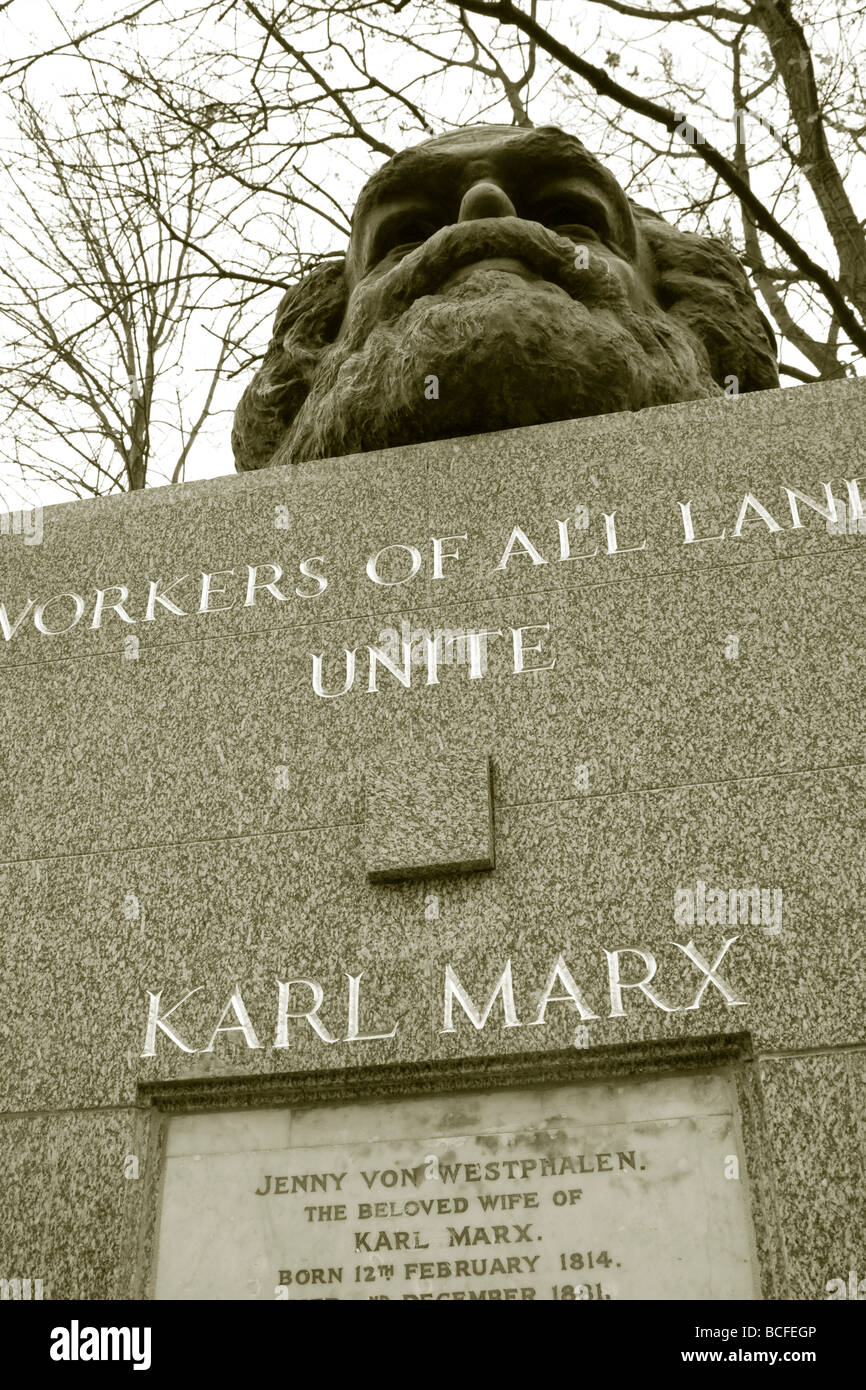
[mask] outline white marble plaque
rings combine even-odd
[[[495,1301],[699,1298],[713,1300],[757,1297],[745,1175],[736,1129],[733,1085],[726,1076],[715,1074],[440,1096],[303,1109],[200,1114],[170,1118],[154,1287],[156,1299],[362,1299]]]

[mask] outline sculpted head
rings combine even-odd
[[[553,128],[476,126],[457,131],[399,153],[373,175],[358,198],[346,260],[325,263],[288,290],[279,306],[269,351],[237,408],[232,443],[239,470],[721,395],[731,377],[740,392],[778,386],[775,342],[736,256],[720,241],[679,231],[655,214],[631,203],[613,178],[577,139]]]

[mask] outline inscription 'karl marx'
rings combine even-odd
[[[711,984],[729,1006],[745,1005],[719,971],[721,964],[738,937],[726,939],[711,964],[693,942],[669,942],[698,972],[701,979],[694,997],[680,1004],[665,998],[654,984],[658,966],[654,953],[635,946],[605,952],[611,1019],[625,1017],[624,993],[637,990],[654,1007],[667,1014],[699,1010]],[[336,1036],[319,1016],[326,992],[318,981],[306,979],[279,981],[274,1049],[289,1049],[289,1020],[305,1022],[324,1044],[388,1041],[396,1035],[399,1027],[363,1034],[360,1025],[360,986],[362,975],[349,976],[347,1033],[343,1039]],[[185,1053],[213,1052],[219,1034],[240,1033],[249,1049],[263,1048],[238,985],[221,1013],[206,1045],[197,1049],[180,1034],[178,1022],[170,1017],[205,986],[198,986],[167,1009],[162,1006],[162,991],[146,991],[149,1000],[143,1057],[155,1057],[158,1031]],[[445,965],[441,1033],[456,1032],[454,1017],[456,1004],[477,1031],[483,1030],[492,1014],[498,997],[502,1007],[502,1027],[524,1027],[517,1014],[511,963],[509,959],[485,1006],[477,1005],[451,964]],[[576,1009],[582,1021],[600,1019],[575,981],[562,953],[554,961],[529,1026],[544,1026],[550,1005],[564,1003]],[[292,992],[298,989],[310,990],[313,999],[306,1008],[289,1009]],[[637,980],[626,979],[626,957],[638,957],[645,971]],[[416,1002],[426,1015],[429,1005],[421,998]],[[232,1015],[236,1022],[225,1022]]]

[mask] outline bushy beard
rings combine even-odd
[[[596,263],[580,300],[544,279],[528,281],[510,271],[478,266],[458,282],[417,298],[385,320],[373,318],[382,305],[361,301],[343,336],[322,357],[306,399],[272,462],[283,464],[554,421],[624,411],[719,395],[704,347],[693,332],[653,304],[636,310],[614,277]]]

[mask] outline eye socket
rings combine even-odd
[[[536,212],[536,219],[553,230],[582,239],[606,241],[609,231],[607,218],[602,208],[592,202],[578,198],[560,198],[540,205]]]
[[[387,256],[391,256],[399,252],[406,254],[429,238],[442,224],[429,214],[408,212],[389,219],[381,225],[377,231],[371,252],[371,265],[377,265]]]

